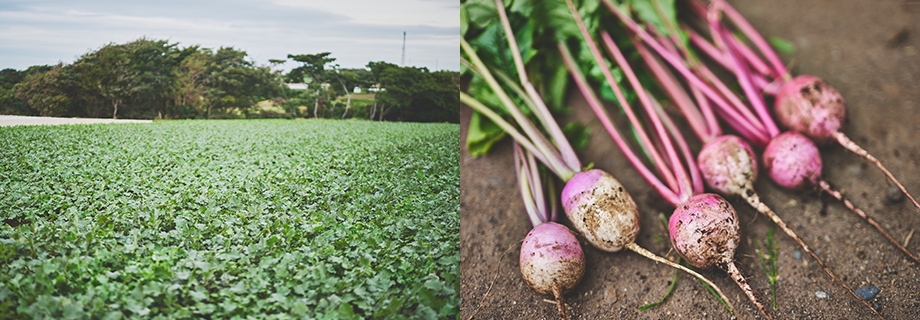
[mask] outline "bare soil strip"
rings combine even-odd
[[[50,125],[73,124],[84,124],[107,123],[148,123],[153,121],[151,120],[104,119],[92,118],[72,118],[50,117],[15,116],[0,115],[0,127],[8,126],[27,125]]]

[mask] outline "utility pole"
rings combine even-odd
[[[403,38],[402,53],[401,62],[401,66],[405,67],[405,47],[406,37],[406,33],[404,30],[403,34]]]

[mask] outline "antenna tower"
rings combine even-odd
[[[406,33],[404,30],[403,35],[403,40],[402,51],[401,62],[401,66],[405,66],[405,47],[406,37]]]

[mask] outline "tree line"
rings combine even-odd
[[[426,68],[402,67],[386,62],[371,62],[363,69],[341,68],[329,52],[313,54],[289,54],[286,59],[272,59],[269,66],[261,66],[248,59],[245,51],[224,47],[215,50],[198,46],[180,47],[178,43],[144,38],[123,44],[109,44],[81,56],[71,64],[33,66],[21,71],[9,68],[0,70],[0,114],[47,116],[145,119],[196,119],[294,117],[305,118],[360,118],[384,121],[459,122],[459,73],[450,71],[430,71]],[[289,60],[299,65],[287,73],[272,69]],[[372,91],[372,98],[362,94],[360,100],[352,100],[356,87],[363,92]],[[290,89],[285,83],[307,83],[307,90]]]

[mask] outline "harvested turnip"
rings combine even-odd
[[[527,285],[538,293],[551,295],[555,297],[558,308],[562,318],[566,319],[566,313],[564,305],[564,294],[569,292],[578,284],[585,272],[585,256],[577,239],[568,228],[553,222],[547,222],[533,228],[528,234],[521,247],[520,262],[521,273]]]
[[[806,137],[796,132],[785,132],[774,138],[764,151],[763,158],[765,168],[776,183],[786,188],[793,189],[802,189],[808,187],[817,186],[842,202],[851,210],[869,223],[895,246],[913,260],[920,263],[920,259],[908,250],[896,240],[873,219],[847,199],[838,191],[830,186],[821,176],[821,159],[816,146]]]
[[[884,166],[881,162],[846,136],[842,131],[846,116],[846,104],[840,92],[818,77],[807,75],[800,75],[785,83],[776,96],[774,108],[779,123],[791,130],[799,131],[812,139],[815,143],[823,145],[836,141],[845,148],[868,160],[878,167],[901,191],[919,209],[920,205],[899,181]]]
[[[735,251],[740,243],[740,228],[736,212],[730,204],[719,195],[704,193],[695,196],[676,208],[669,221],[669,227],[671,242],[676,251],[695,267],[700,268],[709,268],[716,266],[728,273],[756,306],[767,318],[771,318],[764,307],[760,302],[734,262]]]
[[[621,250],[629,244],[634,243],[639,231],[639,212],[636,204],[620,183],[610,175],[596,168],[588,171],[577,173],[566,184],[562,192],[561,197],[564,210],[576,229],[580,230],[590,243],[599,249],[610,252],[616,252]]]
[[[690,269],[658,256],[640,247],[634,242],[639,229],[638,214],[635,204],[623,187],[610,175],[599,170],[583,172],[580,162],[540,96],[529,81],[508,20],[505,15],[501,1],[497,0],[496,5],[518,74],[521,83],[516,83],[508,76],[494,77],[489,67],[479,58],[477,53],[465,39],[461,39],[461,49],[469,60],[461,59],[461,63],[475,75],[481,77],[501,103],[502,107],[490,106],[464,92],[460,92],[460,101],[492,121],[524,149],[562,180],[567,182],[566,193],[562,200],[571,210],[566,211],[580,233],[585,234],[593,245],[606,251],[617,251],[626,248],[654,260],[685,271],[707,283],[730,306],[730,302],[715,284]],[[526,115],[505,90],[503,86],[511,87],[531,110],[531,115],[544,127],[539,127]],[[514,120],[510,123],[506,118],[498,114],[496,110],[509,113]],[[565,304],[559,300],[560,309]],[[522,267],[529,262],[522,261]],[[566,291],[559,287],[557,291]],[[532,217],[532,221],[540,221]]]
[[[787,131],[774,138],[764,150],[763,155],[764,166],[771,178],[782,187],[790,189],[801,189],[817,185],[817,181],[821,178],[822,162],[817,146],[806,137],[796,132]]]
[[[808,75],[802,75],[794,78],[785,84],[776,96],[774,108],[777,122],[791,130],[800,132],[813,140],[816,144],[826,144],[834,140],[834,133],[839,132],[845,122],[846,112],[845,102],[841,94],[834,87],[827,85],[822,79]]]
[[[570,292],[579,282],[585,273],[585,256],[580,243],[568,228],[555,222],[557,203],[551,195],[548,206],[545,194],[554,194],[551,181],[547,182],[550,192],[544,192],[542,176],[533,154],[524,152],[517,143],[514,143],[514,160],[518,183],[525,209],[534,227],[525,238],[522,244],[520,255],[520,269],[526,284],[540,294],[548,294],[554,296],[560,314],[563,319],[567,319],[563,294]]]
[[[810,254],[824,271],[837,283],[843,287],[854,297],[859,298],[853,290],[829,268],[824,262],[775,212],[762,202],[757,192],[752,188],[757,176],[757,165],[756,158],[750,146],[743,140],[735,136],[727,135],[712,140],[706,144],[700,152],[698,158],[698,163],[703,176],[708,186],[723,194],[740,196],[759,212],[767,216],[782,230],[795,241],[806,252]]]
[[[758,172],[756,158],[751,147],[739,137],[731,135],[722,135],[706,143],[697,155],[697,162],[702,175],[707,185],[718,192],[727,195],[743,195],[753,188],[753,183],[757,180]]]

